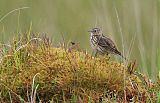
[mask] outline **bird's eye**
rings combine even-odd
[[[96,32],[96,30],[93,31]]]

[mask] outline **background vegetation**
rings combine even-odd
[[[6,43],[8,40],[10,38],[21,33],[27,32],[32,23],[32,32],[45,33],[51,36],[56,44],[63,39],[61,39],[61,34],[63,34],[66,40],[71,40],[77,42],[79,42],[81,47],[86,50],[92,52],[89,43],[89,35],[87,31],[92,28],[96,26],[102,28],[104,33],[112,38],[116,43],[119,49],[122,51],[124,51],[127,56],[131,44],[133,44],[130,55],[129,55],[131,60],[137,59],[138,63],[138,69],[145,74],[151,76],[154,80],[158,74],[160,67],[160,32],[159,28],[160,22],[160,0],[75,0],[43,0],[39,1],[27,0],[0,0],[0,41]],[[19,8],[24,8],[26,9],[16,10]],[[15,10],[14,12],[10,11]],[[7,15],[5,14],[10,13]]]

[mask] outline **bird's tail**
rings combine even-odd
[[[115,53],[122,57],[125,61],[129,61],[128,60],[124,55],[123,57],[122,53],[117,50],[116,49]]]

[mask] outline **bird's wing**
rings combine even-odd
[[[97,39],[97,44],[103,47],[108,47],[115,48],[116,47],[113,41],[109,38],[103,35],[99,36],[100,35],[95,35]]]
[[[97,40],[98,40],[97,44],[102,47],[107,49],[108,50],[120,55],[122,54],[118,51],[116,46],[113,41],[109,38],[103,35],[99,36],[97,36]]]

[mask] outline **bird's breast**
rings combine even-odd
[[[90,38],[90,43],[92,48],[93,48],[94,50],[97,45],[97,38],[95,36],[91,35]]]

